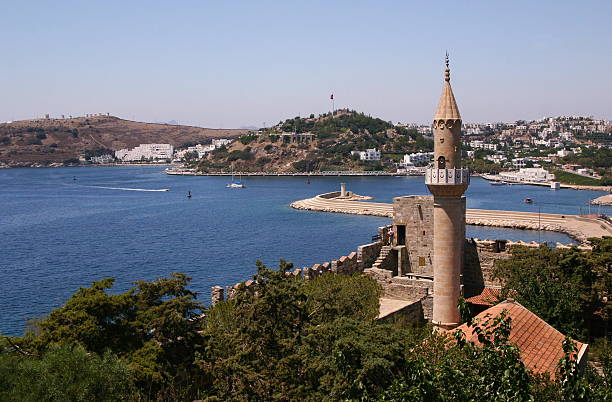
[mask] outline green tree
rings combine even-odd
[[[171,278],[160,278],[152,282],[138,281],[132,289],[122,293],[109,293],[115,279],[109,278],[93,283],[91,287],[79,289],[63,306],[38,323],[37,334],[14,340],[23,348],[41,353],[56,344],[76,344],[101,356],[108,350],[128,362],[140,387],[156,393],[169,384],[175,384],[179,381],[198,383],[197,373],[192,370],[195,353],[203,343],[198,330],[200,326],[199,317],[203,306],[195,300],[195,293],[186,288],[190,278],[182,274],[172,274]],[[186,373],[192,373],[192,378],[187,378]]]
[[[552,249],[543,245],[538,248],[520,247],[512,247],[512,258],[505,260],[498,260],[494,274],[505,283],[504,287],[505,293],[512,292],[517,301],[563,333],[583,339],[588,335],[603,335],[605,323],[609,320],[610,312],[609,292],[611,281],[611,275],[608,271],[612,261],[612,237],[601,239],[589,239],[594,245],[593,251],[584,252],[575,247],[568,249]]]
[[[83,347],[67,345],[49,348],[42,356],[22,356],[15,352],[8,352],[0,353],[0,400],[16,401],[112,401],[132,399],[136,395],[131,379],[131,371],[128,365],[118,359],[109,352],[100,355],[88,353]]]

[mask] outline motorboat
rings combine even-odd
[[[524,198],[524,203],[531,204],[533,203],[533,200],[530,198],[526,198],[525,200]]]

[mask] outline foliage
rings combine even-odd
[[[35,324],[35,332],[13,340],[16,348],[0,350],[0,399],[17,400],[192,400],[196,399],[219,400],[490,400],[494,401],[547,400],[575,397],[605,400],[609,387],[605,379],[584,376],[570,359],[561,361],[559,383],[529,374],[520,360],[519,351],[508,340],[512,320],[505,314],[476,321],[461,307],[468,330],[477,335],[478,343],[467,342],[462,332],[455,335],[432,333],[430,327],[413,327],[376,321],[382,289],[373,279],[359,275],[324,274],[310,281],[290,274],[294,265],[281,260],[277,271],[258,262],[253,284],[239,286],[231,300],[218,303],[200,315],[201,305],[195,301],[195,294],[186,288],[190,278],[180,274],[150,282],[138,281],[132,289],[122,293],[110,292],[113,279],[105,279],[76,292],[65,305]],[[595,265],[603,263],[600,256],[583,257]],[[610,251],[610,244],[602,242],[594,248]],[[566,263],[580,261],[568,255],[551,260],[571,259]],[[17,355],[14,349],[31,352],[32,356]]]
[[[478,173],[496,173],[500,171],[501,167],[500,165],[488,160],[473,158],[475,159],[465,159],[463,163],[464,167],[470,168],[471,171]]]
[[[88,353],[83,347],[68,345],[57,347],[52,347],[41,356],[23,356],[13,352],[0,353],[0,400],[15,401],[111,401],[131,399],[134,395],[134,389],[131,380],[131,372],[127,365],[108,352],[101,355]]]
[[[556,180],[562,183],[580,185],[590,185],[597,186],[602,184],[598,179],[587,177],[561,170],[553,171]]]
[[[242,144],[247,145],[252,142],[256,140],[259,137],[255,134],[245,134],[247,135],[240,136],[238,140],[242,143]]]
[[[511,249],[512,255],[510,259],[497,261],[495,275],[505,283],[504,292],[512,291],[517,301],[563,333],[584,339],[588,335],[594,336],[603,335],[605,323],[609,320],[611,311],[610,292],[612,281],[612,274],[608,271],[612,261],[612,237],[600,239],[590,239],[594,246],[593,251],[584,252],[576,248],[566,249],[552,249],[543,245],[538,248],[516,246]]]
[[[112,149],[104,148],[99,147],[99,148],[84,151],[84,157],[87,159],[91,159],[89,158],[99,156],[106,155],[114,155],[115,153]]]
[[[133,288],[123,293],[113,294],[109,293],[114,281],[111,277],[94,283],[91,287],[79,289],[62,307],[52,312],[48,318],[38,323],[38,336],[27,335],[17,341],[24,348],[42,353],[54,344],[78,344],[88,351],[102,355],[108,350],[128,362],[132,370],[137,384],[144,389],[156,392],[172,381],[180,374],[185,382],[195,354],[201,342],[198,331],[199,325],[197,318],[202,305],[195,301],[195,294],[185,288],[191,279],[183,274],[172,274],[172,278],[160,278],[152,282],[138,281]],[[196,373],[192,373],[194,377],[188,381],[198,382]]]

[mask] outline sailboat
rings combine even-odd
[[[241,182],[241,175],[239,176],[239,180],[237,181],[235,181],[235,176],[233,172],[232,173],[232,181],[225,186],[228,188],[244,188],[246,187],[244,183]]]
[[[192,196],[191,192],[189,189],[187,196],[188,199],[189,197],[189,200]]]

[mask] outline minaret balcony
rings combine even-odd
[[[430,167],[426,169],[425,178],[425,184],[429,186],[432,185],[462,185],[468,187],[470,180],[470,171],[468,168],[450,169],[443,169]]]

